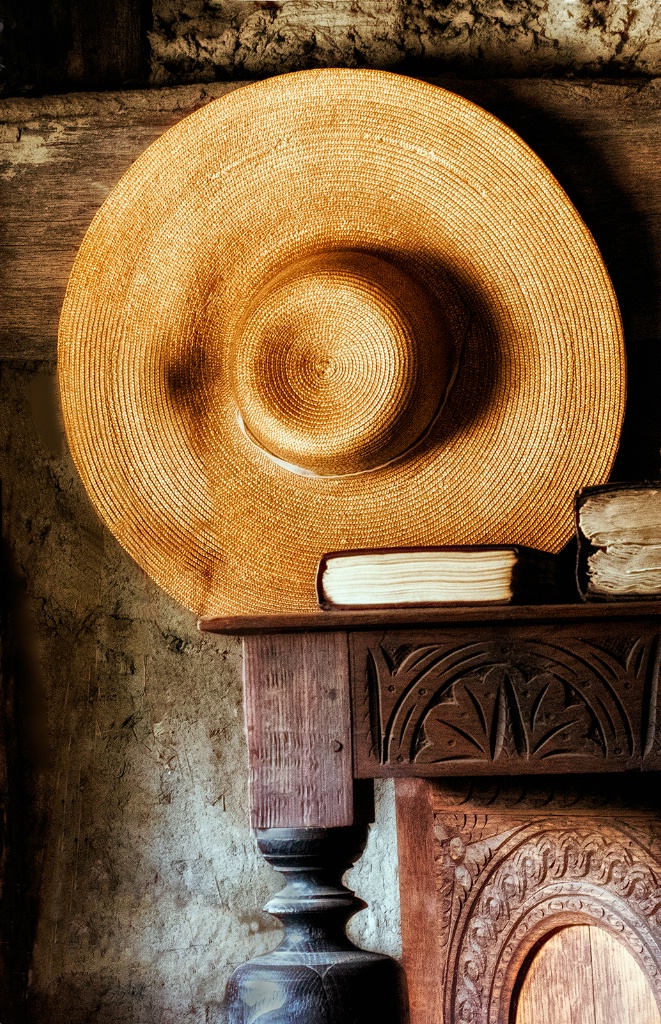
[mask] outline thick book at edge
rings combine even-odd
[[[557,557],[549,553],[518,545],[476,545],[472,546],[407,547],[337,551],[325,554],[318,565],[316,577],[317,598],[320,607],[327,610],[375,607],[403,607],[462,604],[552,603],[558,600]]]
[[[575,495],[575,511],[577,542],[576,576],[579,593],[584,600],[622,601],[661,598],[661,481],[648,481],[611,483],[583,488]]]

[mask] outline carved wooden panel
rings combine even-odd
[[[501,1024],[512,1019],[519,984],[539,944],[557,929],[570,924],[591,924],[607,929],[620,940],[640,965],[661,1008],[661,822],[658,816],[629,816],[625,812],[569,814],[551,798],[545,810],[534,809],[524,796],[517,808],[495,806],[480,811],[469,798],[466,807],[446,807],[441,789],[433,782],[404,780],[398,786],[398,833],[401,855],[402,920],[405,967],[414,967],[408,972],[413,1024]],[[409,836],[419,829],[423,790],[429,810],[428,823],[431,838],[425,864],[410,875]],[[416,951],[434,949],[434,955],[420,958]],[[418,897],[410,902],[409,891],[414,885]],[[441,1012],[429,1012],[435,1001]],[[430,902],[436,912],[429,917]]]
[[[661,628],[656,618],[640,621],[597,620],[550,625],[530,623],[350,634],[353,694],[355,771],[358,776],[545,773],[601,771],[661,768],[661,729],[656,717],[661,659]]]

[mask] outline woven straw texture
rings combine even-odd
[[[551,173],[514,133],[475,105],[440,88],[383,72],[332,69],[287,75],[237,90],[190,116],[162,136],[133,165],[98,212],[83,242],[70,278],[60,323],[60,386],[71,452],[93,502],[113,534],[149,575],[178,600],[201,615],[314,610],[314,568],[323,552],[348,548],[450,544],[517,543],[558,551],[571,536],[573,491],[606,479],[615,454],[625,401],[624,349],[617,303],[594,240]]]

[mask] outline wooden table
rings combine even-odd
[[[266,907],[285,923],[285,938],[277,951],[239,967],[229,987],[232,1024],[303,1022],[307,1024],[396,1024],[407,1019],[407,987],[412,1024],[502,1024],[509,1020],[527,963],[543,939],[564,923],[596,923],[616,934],[642,966],[661,1006],[661,830],[657,813],[657,772],[661,767],[661,721],[657,712],[661,651],[661,608],[654,602],[545,606],[467,606],[203,620],[202,630],[243,635],[245,712],[250,764],[251,818],[263,856],[286,875],[288,884]],[[341,883],[342,874],[362,853],[371,816],[371,779],[396,777],[405,977],[392,959],[358,950],[344,937],[344,923],[363,905]]]

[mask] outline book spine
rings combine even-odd
[[[522,547],[516,549],[517,559],[512,569],[511,587],[512,591],[511,603],[518,604],[559,603],[563,598],[560,585],[559,560],[557,555]]]
[[[580,511],[589,490],[586,488],[575,492],[574,508],[576,539],[576,553],[575,576],[577,589],[580,597],[583,601],[588,601],[588,557],[591,549],[595,550],[583,532],[580,525]]]
[[[320,608],[324,610],[332,610],[335,606],[327,600],[324,589],[324,576],[326,569],[329,556],[323,555],[318,564],[315,577],[315,586],[317,602]]]

